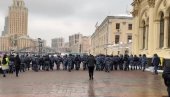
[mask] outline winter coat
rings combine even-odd
[[[95,67],[96,61],[94,57],[95,56],[90,55],[88,58],[87,65],[88,63],[88,67]]]

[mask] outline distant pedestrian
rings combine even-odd
[[[142,65],[142,69],[144,73],[146,66],[147,62],[147,58],[145,54],[144,53],[141,60]]]
[[[15,63],[14,61],[15,67],[16,72],[15,70],[16,73],[16,76],[17,78],[20,70],[21,62],[21,61],[18,54],[17,54],[15,58]]]
[[[94,69],[95,67],[96,61],[94,56],[92,55],[91,54],[88,58],[87,65],[88,63],[89,76],[89,80],[93,80]]]
[[[161,64],[160,58],[159,58],[157,54],[154,54],[153,58],[152,59],[152,63],[154,67],[154,73],[157,74],[158,74],[158,70],[157,72],[159,64]]]

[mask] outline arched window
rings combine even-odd
[[[142,45],[142,49],[145,49],[146,40],[145,42],[146,38],[146,24],[144,20],[143,23],[143,27],[142,40],[143,44]]]
[[[160,48],[163,48],[164,42],[164,14],[165,13],[161,12],[160,21],[160,40],[159,44]]]

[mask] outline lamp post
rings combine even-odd
[[[41,55],[42,53],[42,39],[40,38],[38,38],[38,54]]]

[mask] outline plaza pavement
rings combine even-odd
[[[95,74],[94,81],[89,81],[88,75],[87,71],[81,71],[83,70],[79,71],[74,71],[70,72],[64,71],[52,71],[48,72],[42,71],[38,72],[28,71],[24,73],[21,73],[18,78],[11,74],[4,78],[0,75],[0,97],[167,97],[166,87],[164,85],[161,75],[153,75],[153,74],[149,72],[135,71],[113,71],[109,73],[96,71]]]

